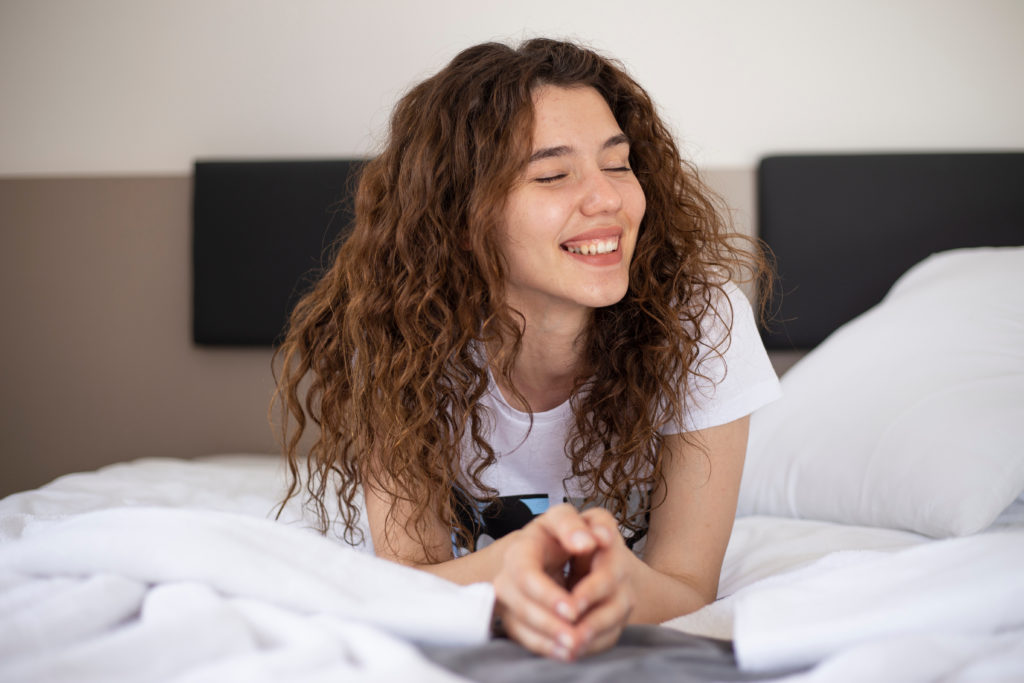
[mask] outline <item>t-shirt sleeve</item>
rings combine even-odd
[[[705,316],[706,327],[697,367],[699,376],[691,376],[690,395],[685,403],[687,410],[682,423],[673,420],[660,431],[665,434],[693,431],[724,424],[748,415],[781,396],[780,383],[759,335],[750,303],[737,286],[729,282],[723,287],[729,300],[714,307],[718,313]]]

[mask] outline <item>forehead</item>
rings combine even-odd
[[[592,136],[604,140],[608,137],[622,132],[607,103],[597,90],[588,86],[567,87],[543,85],[534,90],[532,98],[534,111],[533,148],[550,144],[569,144],[574,139]]]

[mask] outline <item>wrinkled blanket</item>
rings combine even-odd
[[[92,511],[49,520],[32,520],[17,538],[0,546],[0,680],[206,681],[369,680],[459,680],[455,676],[427,661],[411,643],[463,645],[483,643],[487,638],[493,594],[489,584],[460,587],[427,574],[386,562],[301,528],[225,511],[134,506]]]
[[[737,661],[742,670],[767,672],[810,665],[814,670],[792,677],[793,681],[872,680],[930,681],[935,680],[1024,680],[1024,528],[1012,526],[968,537],[939,541],[915,542],[900,548],[898,537],[877,536],[880,547],[897,542],[883,550],[833,550],[816,559],[740,584],[734,593],[695,613],[669,622],[670,628],[732,640]],[[748,518],[738,520],[737,546],[742,544],[744,535],[758,537],[763,552],[764,538],[750,531],[769,524],[776,534],[787,525],[813,526],[817,523]],[[861,529],[836,527],[835,535],[862,535]],[[748,555],[741,547],[730,547],[742,557]],[[872,539],[856,538],[856,544],[866,545]]]

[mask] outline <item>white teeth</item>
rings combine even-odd
[[[614,238],[609,240],[599,240],[578,246],[569,246],[565,248],[572,253],[584,255],[593,255],[604,254],[616,251],[618,247],[618,239]]]

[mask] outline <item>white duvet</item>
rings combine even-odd
[[[719,601],[697,612],[666,623],[669,627],[696,634],[732,640],[740,668],[766,672],[816,664],[810,672],[787,679],[805,681],[993,681],[1024,681],[1024,525],[1007,523],[970,537],[937,541],[906,532],[792,519],[750,517],[738,519],[725,562]]]
[[[152,460],[114,466],[98,473],[68,476],[38,491],[15,495],[0,503],[0,650],[0,681],[229,681],[410,680],[439,681],[461,680],[424,659],[409,642],[476,644],[488,636],[493,592],[488,584],[463,587],[376,558],[318,535],[301,522],[301,512],[290,508],[291,524],[265,519],[280,489],[278,468],[273,460],[257,458],[207,462]]]
[[[311,531],[301,508],[289,505],[278,522],[270,520],[283,480],[277,458],[229,457],[199,461],[143,460],[61,478],[48,486],[0,500],[0,681],[265,681],[390,680],[445,681],[459,678],[427,661],[411,642],[476,644],[486,638],[492,596],[489,585],[461,588],[425,574],[387,563]],[[1024,523],[1007,524],[973,537],[938,542],[905,532],[790,519],[751,517],[738,519],[726,558],[718,603],[666,625],[689,632],[732,639],[740,666],[754,672],[814,664],[794,680],[831,681],[866,680],[1024,680]]]

